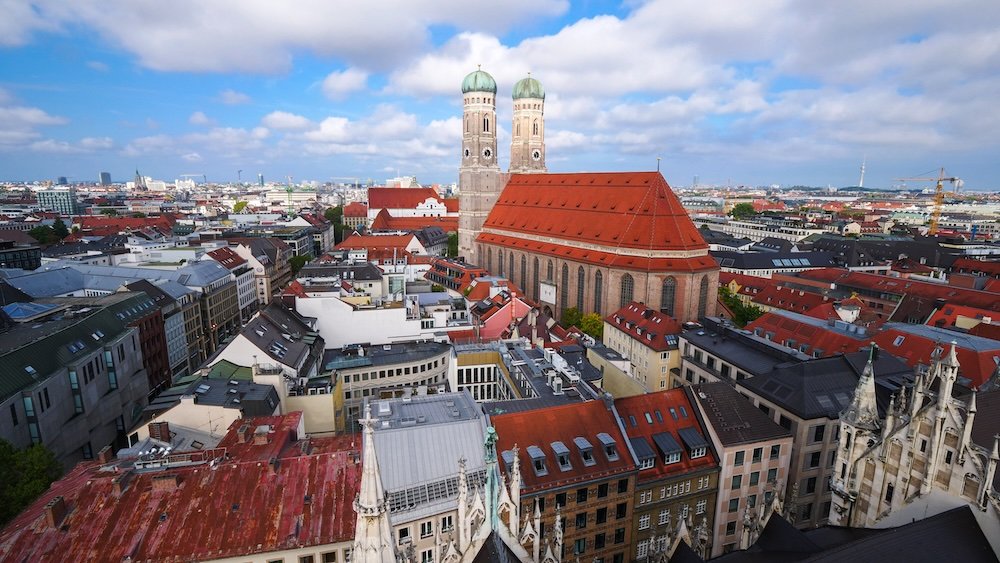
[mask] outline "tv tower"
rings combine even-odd
[[[860,177],[858,185],[858,187],[863,187],[863,183],[864,179],[866,163],[866,154],[863,158],[863,161],[860,168]]]

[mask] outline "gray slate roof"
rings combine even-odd
[[[790,431],[774,423],[772,419],[757,408],[745,397],[738,393],[727,381],[692,385],[692,390],[695,400],[699,403],[706,422],[711,425],[723,446],[729,446],[775,439],[792,436]]]

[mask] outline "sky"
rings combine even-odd
[[[461,150],[461,80],[479,65],[497,79],[500,166],[509,164],[510,87],[529,72],[545,86],[547,166],[551,172],[655,170],[657,163],[670,184],[769,185],[849,186],[858,184],[862,160],[866,162],[865,187],[893,187],[899,177],[936,176],[939,168],[964,180],[966,189],[1000,189],[1000,3],[995,0],[840,0],[832,3],[795,0],[682,0],[613,2],[550,0],[401,0],[397,1],[263,0],[0,0],[0,180],[42,180],[64,175],[74,181],[96,181],[101,170],[124,182],[136,172],[169,181],[188,173],[220,182],[254,179],[342,182],[413,175],[422,183],[456,182]],[[932,184],[911,180],[910,187]]]

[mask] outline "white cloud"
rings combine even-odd
[[[60,141],[52,139],[45,139],[47,140],[38,141],[31,143],[28,148],[33,151],[40,152],[67,154],[78,153],[85,152],[80,147],[74,146],[65,141]]]
[[[331,73],[323,80],[321,88],[325,96],[332,100],[340,100],[345,98],[350,94],[355,92],[364,90],[367,85],[368,73],[355,68],[349,68],[342,71],[336,71]]]
[[[268,128],[283,131],[295,131],[309,129],[315,126],[312,121],[303,116],[281,111],[275,111],[268,114],[262,118],[261,123]]]
[[[201,126],[211,125],[215,123],[214,119],[210,119],[204,112],[200,111],[194,111],[190,116],[187,121],[191,124]]]
[[[110,72],[110,67],[105,63],[100,61],[96,61],[92,60],[86,62],[86,66],[92,70],[103,73]]]
[[[64,125],[70,122],[66,118],[49,114],[48,112],[36,107],[17,105],[13,98],[7,91],[0,89],[0,148],[15,148],[27,146],[31,143],[44,142],[38,147],[43,148],[55,146],[51,143],[39,140],[42,135],[39,129],[44,127]]]
[[[218,98],[223,104],[230,105],[237,105],[249,103],[251,99],[247,94],[230,89],[226,89],[219,93]]]
[[[79,141],[79,146],[86,150],[104,150],[112,148],[114,145],[113,139],[109,137],[85,137]]]
[[[198,162],[202,160],[202,157],[196,152],[191,152],[182,155],[181,158],[188,162]]]

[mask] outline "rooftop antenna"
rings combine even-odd
[[[657,157],[656,160],[657,164],[656,171],[659,172],[660,172],[660,165],[661,157]]]

